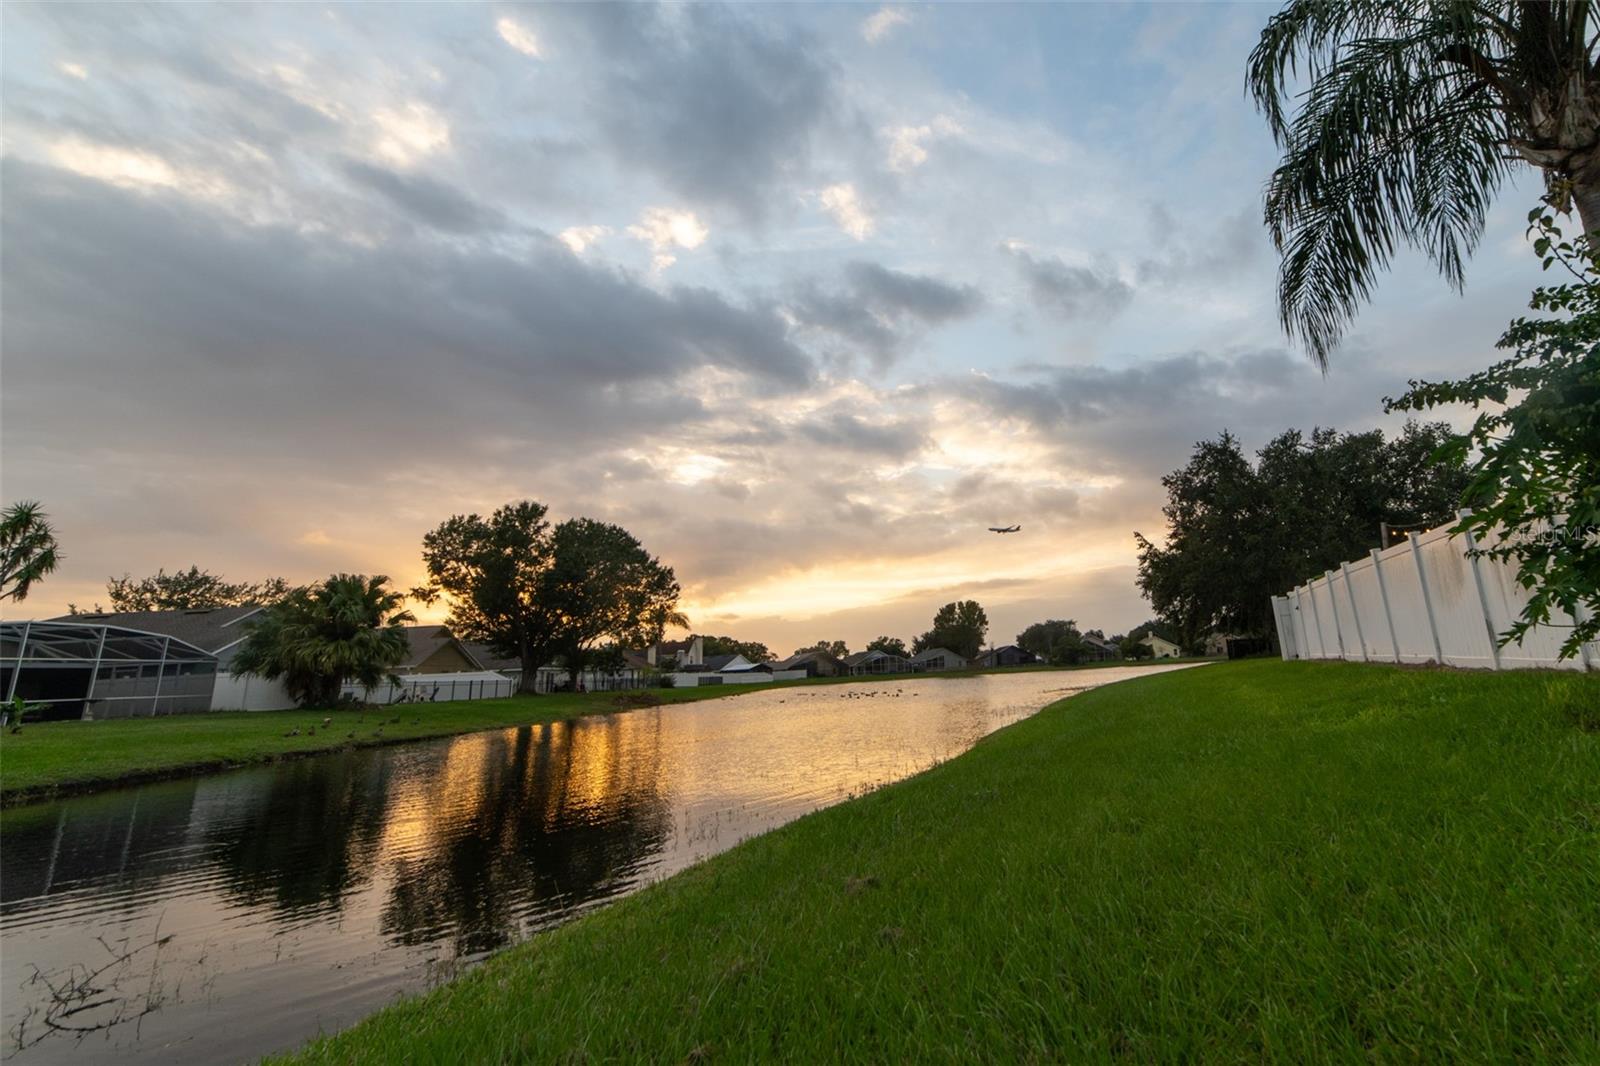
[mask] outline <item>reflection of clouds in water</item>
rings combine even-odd
[[[317,1031],[345,1026],[402,992],[454,974],[461,963],[660,878],[795,817],[876,788],[959,754],[984,735],[1072,691],[1129,676],[1125,668],[1072,675],[1027,672],[958,679],[925,678],[754,691],[736,697],[327,756],[25,808],[0,815],[5,863],[0,910],[5,922],[2,1002],[8,1029],[31,1004],[23,985],[33,966],[56,971],[105,954],[95,939],[147,938],[156,925],[174,937],[162,950],[162,1009],[102,1040],[70,1046],[74,1063],[181,1054],[196,1061],[237,1061],[296,1044]],[[45,1062],[67,1047],[54,1039],[16,1057],[20,1063]]]

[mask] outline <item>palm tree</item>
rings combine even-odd
[[[1292,0],[1264,29],[1248,63],[1247,85],[1285,155],[1266,188],[1265,220],[1283,260],[1279,280],[1280,312],[1285,330],[1306,344],[1313,359],[1325,370],[1328,356],[1401,241],[1426,252],[1457,291],[1463,286],[1463,263],[1481,238],[1488,206],[1515,164],[1541,167],[1551,205],[1564,212],[1577,205],[1585,234],[1600,230],[1600,64],[1595,55],[1597,10],[1590,0]],[[1302,102],[1292,120],[1286,107],[1292,96]]]
[[[282,677],[290,695],[306,707],[337,704],[344,681],[353,680],[369,689],[383,681],[410,651],[404,624],[415,620],[410,613],[400,609],[405,596],[387,587],[387,577],[338,574],[316,586],[294,590],[283,601],[263,611],[259,620],[249,626],[248,637],[233,662],[234,677],[252,673],[271,679]]]
[[[37,501],[23,501],[7,507],[0,517],[0,600],[24,601],[33,584],[55,570],[62,558],[49,520]]]

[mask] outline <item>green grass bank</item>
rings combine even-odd
[[[1543,673],[1491,674],[1255,660],[1143,678],[1072,697],[981,742],[974,750],[931,771],[756,838],[670,880],[499,955],[464,976],[287,1058],[290,1062],[845,1061],[1600,1061],[1600,677]]]

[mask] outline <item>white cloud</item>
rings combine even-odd
[[[408,166],[449,146],[451,133],[449,123],[428,105],[413,101],[396,108],[384,108],[373,112],[372,118],[378,129],[378,138],[374,146],[375,152],[384,159],[401,166]]]
[[[93,143],[74,136],[55,141],[47,151],[53,162],[78,174],[121,187],[142,190],[161,188],[172,189],[202,198],[219,198],[229,191],[228,183],[214,173],[182,169],[150,151]]]
[[[542,49],[537,35],[525,26],[510,17],[501,17],[496,24],[498,35],[511,47],[522,54],[535,58],[542,58]]]
[[[88,76],[88,70],[84,65],[74,62],[63,61],[58,64],[58,68],[62,73],[79,80],[87,80]]]
[[[877,43],[897,26],[907,24],[911,21],[911,15],[902,8],[891,6],[884,6],[861,23],[862,37],[870,43]]]
[[[861,202],[852,183],[840,183],[823,188],[818,195],[819,204],[835,221],[843,231],[859,241],[864,240],[874,229],[874,221]]]
[[[560,232],[557,238],[574,253],[580,255],[600,238],[611,233],[610,227],[598,225],[568,227]]]
[[[672,265],[677,260],[670,250],[674,248],[693,249],[701,245],[709,235],[709,230],[693,212],[661,207],[651,207],[644,210],[639,222],[628,227],[627,234],[649,245],[655,253],[651,265],[658,272]]]
[[[892,170],[903,172],[913,169],[926,161],[929,153],[924,143],[933,139],[958,135],[966,132],[959,123],[945,115],[938,115],[932,123],[919,126],[904,125],[887,129],[885,133],[889,141],[888,164]]]

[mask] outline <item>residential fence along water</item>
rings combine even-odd
[[[1385,549],[1373,549],[1367,558],[1346,563],[1272,600],[1282,659],[1337,659],[1418,664],[1432,662],[1461,667],[1492,669],[1560,668],[1600,670],[1600,644],[1582,644],[1579,655],[1562,660],[1558,653],[1575,620],[1555,609],[1548,625],[1533,628],[1520,641],[1500,645],[1498,638],[1519,618],[1531,594],[1517,583],[1515,563],[1473,554],[1474,541],[1470,534],[1452,535],[1448,526],[1408,535],[1405,541]]]

